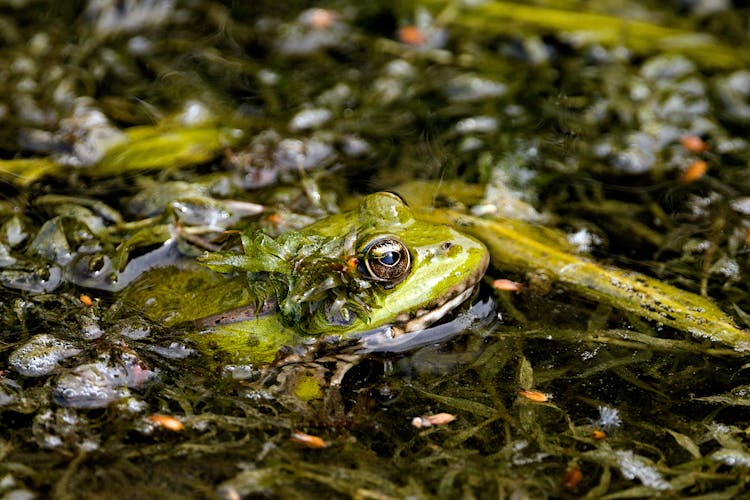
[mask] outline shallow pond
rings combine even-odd
[[[330,2],[311,8],[306,2],[106,1],[53,3],[18,0],[0,2],[0,179],[0,495],[4,498],[130,497],[147,498],[341,497],[370,498],[631,498],[655,496],[733,498],[745,492],[749,467],[750,382],[744,346],[711,342],[697,332],[674,329],[585,293],[585,283],[562,284],[541,265],[493,262],[473,298],[429,331],[434,337],[396,349],[363,348],[352,340],[278,338],[268,351],[272,363],[249,363],[219,343],[203,342],[180,322],[197,308],[219,309],[244,297],[246,281],[227,278],[195,262],[232,245],[240,231],[261,228],[272,237],[356,205],[359,196],[381,190],[401,190],[438,207],[523,221],[589,261],[637,272],[712,300],[742,328],[747,328],[750,227],[750,82],[747,7],[720,1],[630,2]],[[177,270],[195,269],[205,278],[179,281]],[[189,298],[192,289],[209,290],[201,304]]]

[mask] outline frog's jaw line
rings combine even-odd
[[[412,319],[407,322],[400,328],[393,328],[394,337],[399,334],[413,332],[423,330],[432,323],[443,317],[450,311],[465,301],[473,292],[475,286],[471,286],[466,289],[451,299],[447,301],[440,306]]]

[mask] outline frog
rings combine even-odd
[[[274,362],[282,348],[299,350],[314,344],[356,340],[377,334],[382,341],[417,334],[467,301],[475,291],[489,264],[489,252],[482,242],[446,224],[421,220],[401,197],[391,192],[378,192],[361,198],[352,209],[327,216],[301,229],[287,232],[275,237],[262,230],[248,231],[239,235],[241,250],[235,247],[224,251],[206,253],[200,260],[187,259],[178,264],[152,270],[127,288],[121,298],[131,312],[135,309],[153,321],[166,326],[185,329],[187,335],[205,354],[220,352],[228,363],[261,366]]]

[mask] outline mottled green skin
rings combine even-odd
[[[272,361],[281,346],[310,342],[322,335],[352,336],[386,325],[402,325],[416,315],[435,309],[474,284],[483,276],[489,261],[488,252],[482,243],[443,224],[435,224],[419,220],[399,198],[389,193],[377,193],[363,198],[356,209],[327,217],[303,229],[302,233],[332,236],[347,234],[354,226],[357,237],[357,246],[377,235],[392,235],[401,240],[410,250],[413,268],[405,279],[391,288],[377,285],[368,318],[357,317],[349,326],[333,325],[317,321],[307,325],[304,330],[294,325],[285,325],[279,314],[267,314],[247,320],[207,327],[193,327],[190,335],[204,352],[215,351],[229,356],[232,362],[261,364]],[[249,295],[241,277],[229,278],[193,263],[188,263],[180,270],[169,268],[154,271],[127,289],[123,299],[154,320],[167,325],[185,324],[227,310],[254,303],[255,299]]]

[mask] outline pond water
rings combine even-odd
[[[230,304],[244,294],[245,278],[230,282],[200,266],[207,280],[177,281],[176,270],[196,267],[196,257],[230,246],[238,230],[261,228],[273,236],[352,206],[356,197],[416,180],[435,181],[416,190],[430,203],[526,221],[560,230],[571,249],[595,261],[642,273],[711,300],[747,329],[750,228],[750,59],[747,52],[750,11],[744,2],[717,1],[353,2],[250,2],[98,0],[64,2],[0,1],[0,285],[0,496],[11,499],[79,497],[196,498],[296,497],[415,498],[635,498],[655,496],[733,498],[745,492],[749,467],[750,383],[745,352],[605,305],[556,282],[527,261],[522,269],[494,261],[473,299],[431,331],[429,343],[364,354],[351,341],[272,345],[270,366],[244,363],[219,345],[198,341],[177,323],[184,310]],[[193,288],[213,290],[204,304],[184,299]],[[169,290],[141,303],[137,291]]]

